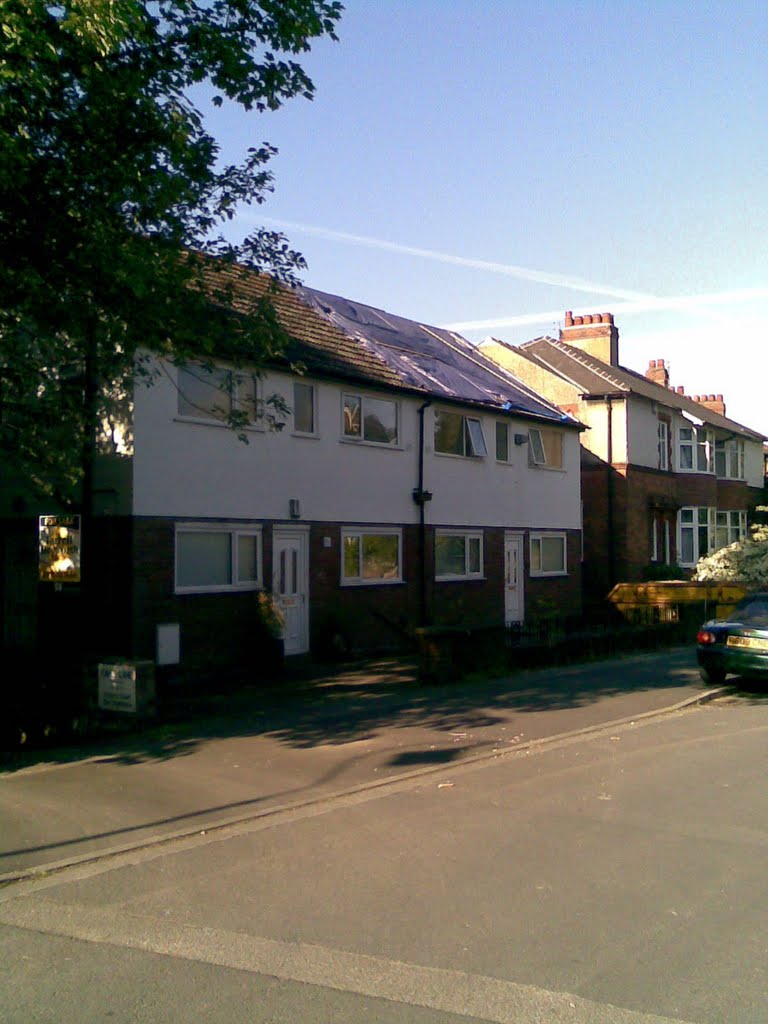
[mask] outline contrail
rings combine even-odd
[[[576,291],[600,294],[621,299],[642,301],[653,299],[650,295],[587,280],[583,278],[537,270],[512,264],[506,264],[474,258],[457,256],[433,250],[415,247],[367,236],[338,231],[308,224],[275,218],[261,217],[259,221],[297,232],[341,242],[415,256],[442,263],[482,270],[517,278],[556,286]]]
[[[708,308],[759,299],[768,298],[768,287],[754,288],[691,296],[682,296],[663,298],[650,296],[642,300],[625,302],[612,305],[612,313],[635,313],[666,310],[672,310],[688,312],[702,312]],[[444,328],[458,332],[472,330],[486,330],[503,327],[521,326],[560,320],[563,315],[562,310],[531,314],[525,314],[499,318],[456,322],[440,325]]]
[[[520,279],[623,300],[612,304],[612,313],[635,313],[668,310],[682,311],[720,320],[725,319],[712,312],[711,307],[768,297],[768,287],[763,287],[693,296],[680,296],[667,298],[592,281],[576,276],[548,272],[517,265],[460,256],[304,223],[269,217],[252,218],[247,215],[248,219],[335,241],[409,255],[456,266],[473,268]],[[484,330],[559,321],[562,317],[562,310],[489,319],[455,322],[441,326],[454,331]]]

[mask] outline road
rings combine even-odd
[[[762,702],[735,698],[480,762],[450,765],[436,774],[313,804],[276,818],[259,819],[116,856],[0,889],[0,1018],[7,1024],[82,1024],[204,1020],[215,1024],[373,1021],[447,1024],[476,1021],[587,1024],[648,1024],[682,1020],[696,1024],[763,1024],[768,1018],[768,932],[764,860],[768,839],[768,790],[765,786],[768,724]]]

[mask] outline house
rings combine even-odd
[[[763,435],[728,418],[722,394],[686,396],[682,386],[671,387],[664,359],[652,359],[644,376],[625,367],[619,362],[619,334],[611,313],[577,316],[568,311],[558,338],[541,337],[516,347],[490,338],[479,349],[589,428],[581,436],[586,593],[600,599],[617,580],[633,581],[665,574],[663,567],[672,563],[689,571],[704,554],[745,537],[749,515],[759,500],[763,481]]]
[[[579,423],[456,334],[302,286],[278,289],[272,300],[290,341],[285,353],[258,375],[225,363],[177,366],[171,359],[155,360],[155,384],[136,386],[133,398],[133,449],[98,492],[99,571],[106,621],[93,624],[94,640],[109,652],[175,665],[190,674],[256,667],[263,655],[256,629],[265,591],[275,595],[287,656],[332,649],[368,650],[401,647],[419,624],[458,624],[469,629],[521,621],[538,607],[579,608],[581,589]],[[235,301],[244,310],[264,294],[267,279],[252,273],[238,279]],[[48,576],[39,606],[61,603],[70,586]],[[224,421],[232,406],[252,413],[240,440]],[[270,408],[277,422],[269,427],[261,413]]]

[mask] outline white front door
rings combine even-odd
[[[523,537],[518,534],[506,534],[504,540],[505,562],[505,624],[522,622],[524,618],[523,568],[524,564]]]
[[[305,653],[309,648],[309,597],[308,532],[304,530],[276,528],[273,532],[273,548],[272,557],[273,571],[272,592],[284,617],[284,651],[287,656]]]

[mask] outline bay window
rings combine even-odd
[[[744,456],[745,449],[744,441],[734,438],[724,440],[715,441],[715,470],[717,477],[725,479],[745,479]]]
[[[710,473],[714,471],[714,436],[713,432],[702,427],[680,427],[678,437],[679,442],[678,451],[679,468],[681,472]]]
[[[689,507],[680,509],[678,519],[678,560],[681,565],[692,566],[702,557],[710,553],[714,548],[715,509],[706,507]]]
[[[716,511],[715,548],[718,549],[745,539],[747,534],[747,528],[746,521],[747,515],[745,510],[734,510],[730,511]]]

